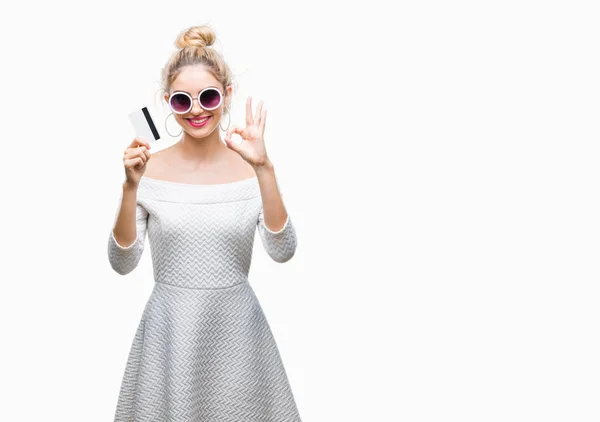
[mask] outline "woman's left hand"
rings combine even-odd
[[[252,98],[248,97],[246,104],[246,127],[243,129],[237,126],[233,126],[226,131],[225,142],[228,147],[241,155],[243,159],[256,168],[261,166],[268,162],[264,139],[264,134],[267,110],[263,110],[263,101],[261,100],[257,108],[256,118],[252,114]],[[230,139],[233,134],[239,134],[242,139],[241,143],[235,143]]]

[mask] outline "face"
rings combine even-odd
[[[169,93],[164,96],[165,100],[168,105],[170,97],[174,92],[181,91],[188,93],[192,98],[192,107],[186,114],[173,114],[181,127],[191,136],[195,138],[202,138],[210,134],[217,128],[225,110],[228,106],[232,87],[228,87],[225,92],[222,86],[213,75],[202,66],[198,65],[196,66],[187,66],[181,69],[178,75],[171,85]],[[209,87],[217,88],[223,95],[223,99],[219,107],[213,110],[206,110],[201,107],[198,100],[198,94],[203,90]],[[209,120],[201,120],[207,118]]]

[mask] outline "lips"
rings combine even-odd
[[[186,119],[189,124],[193,127],[202,127],[206,125],[208,121],[212,118],[212,116],[208,116],[204,118],[194,119],[195,120],[190,119]]]

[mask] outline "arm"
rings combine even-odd
[[[114,271],[122,275],[126,275],[136,268],[144,249],[146,233],[148,213],[141,205],[137,204],[137,186],[133,187],[124,183],[122,194],[119,199],[119,205],[114,226],[109,235],[108,242],[108,256],[109,262]]]
[[[270,163],[256,169],[257,176],[259,183],[261,193],[262,203],[257,222],[257,227],[265,250],[274,261],[281,263],[289,261],[295,253],[297,242],[295,230],[290,217],[285,208],[275,175],[273,166]]]

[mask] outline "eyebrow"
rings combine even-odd
[[[196,95],[200,93],[203,90],[207,88],[214,88],[220,90],[218,87],[214,86],[208,86],[199,90],[197,94]],[[192,95],[188,92],[183,90],[174,90],[173,93],[178,92],[184,92],[190,95]]]

